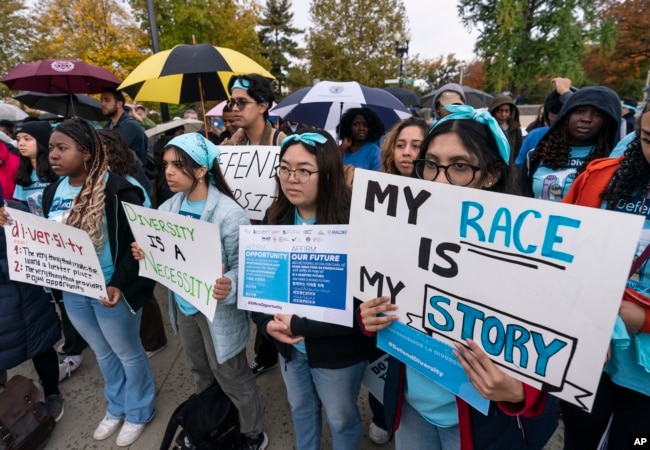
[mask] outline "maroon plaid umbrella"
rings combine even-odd
[[[99,93],[104,87],[118,87],[121,81],[109,71],[103,68],[89,64],[79,60],[60,60],[50,59],[17,65],[9,71],[0,81],[12,90],[27,90],[41,93],[56,94],[64,93],[68,94]]]

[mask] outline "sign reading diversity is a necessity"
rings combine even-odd
[[[280,313],[297,315],[320,321],[352,327],[353,315],[352,301],[346,290],[347,250],[347,225],[313,225],[309,226],[240,226],[238,308],[270,314]]]
[[[386,294],[398,308],[399,320],[378,334],[378,346],[463,398],[472,390],[452,350],[451,344],[473,339],[502,370],[528,384],[554,394],[587,410],[591,408],[644,217],[513,196],[361,170],[356,170],[350,224],[348,282],[352,295],[364,301]]]
[[[96,251],[88,235],[85,231],[6,206],[6,211],[14,221],[4,227],[7,243],[7,252],[10,279],[27,283],[74,293],[96,299],[107,298],[106,288],[104,278]]]
[[[276,196],[277,188],[275,178],[275,168],[279,163],[280,146],[220,146],[220,168],[235,198],[246,211],[248,216],[252,220],[262,220],[266,211]]]
[[[216,280],[222,273],[221,240],[218,226],[208,222],[194,219],[174,213],[155,210],[123,202],[125,213],[136,241],[144,252],[145,258],[140,261],[140,275],[158,282],[186,300],[212,321],[217,307],[217,300],[212,298],[212,290]]]

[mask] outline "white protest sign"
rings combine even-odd
[[[348,284],[353,296],[365,301],[380,295],[388,295],[398,306],[399,321],[379,333],[378,342],[382,348],[464,398],[466,387],[453,367],[457,362],[449,344],[470,338],[476,341],[496,364],[516,378],[588,410],[592,407],[614,324],[643,222],[645,217],[501,194],[361,170],[355,172],[349,243],[350,251]]]
[[[220,146],[220,168],[235,198],[246,211],[249,218],[253,220],[262,220],[267,209],[275,198],[277,188],[275,178],[275,168],[279,163],[280,146],[254,146]]]
[[[57,289],[97,299],[107,298],[105,282],[96,251],[89,236],[85,231],[6,206],[6,210],[14,221],[4,227],[7,243],[7,251],[10,279],[49,288]]]
[[[383,397],[385,380],[387,373],[389,355],[385,353],[375,359],[370,361],[363,375],[362,383],[377,400],[383,404]]]
[[[293,314],[311,319],[351,327],[353,322],[353,307],[352,300],[346,289],[347,251],[347,225],[301,225],[297,226],[241,226],[239,244],[239,271],[238,308],[270,314],[280,313]]]
[[[208,222],[195,219],[178,214],[155,210],[128,203],[122,202],[129,224],[136,241],[145,254],[145,258],[140,261],[140,275],[158,282],[186,300],[212,321],[217,307],[217,301],[212,296],[212,290],[215,282],[222,274],[221,240],[218,226]]]

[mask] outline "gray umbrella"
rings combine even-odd
[[[493,96],[483,91],[466,86],[462,86],[463,91],[466,98],[467,104],[475,108],[487,108],[492,100]],[[434,108],[433,99],[436,96],[437,90],[435,90],[422,97],[420,106],[424,108]]]
[[[0,119],[15,122],[25,119],[29,115],[19,107],[3,102],[0,102]]]
[[[418,94],[411,90],[399,87],[390,87],[386,88],[381,88],[390,93],[402,102],[407,108],[409,107],[418,106],[420,103],[420,97]]]

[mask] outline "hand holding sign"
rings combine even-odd
[[[212,297],[217,300],[224,300],[228,296],[232,289],[232,282],[230,278],[223,276],[216,280],[213,289],[212,293]],[[222,265],[222,273],[225,273],[226,271],[225,265]]]
[[[294,337],[291,333],[290,328],[280,320],[274,320],[267,322],[267,334],[274,339],[282,343],[290,345],[294,345],[300,342],[305,338],[301,337]]]
[[[388,311],[393,311],[397,310],[397,305],[389,303],[390,298],[386,296],[382,296],[365,302],[360,305],[360,314],[361,320],[365,329],[370,332],[375,332],[385,328],[395,321],[399,319],[399,316],[395,314],[391,315],[379,315]]]

